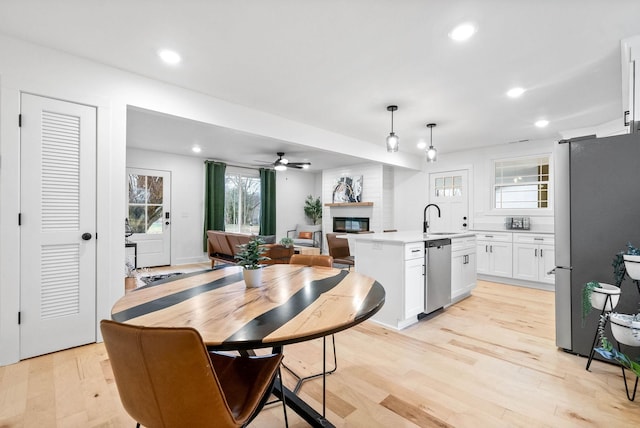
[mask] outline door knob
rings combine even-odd
[[[82,239],[86,241],[90,240],[92,238],[92,234],[90,233],[83,233],[81,236]]]

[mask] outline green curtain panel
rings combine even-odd
[[[207,250],[207,230],[225,230],[225,219],[224,215],[225,201],[225,176],[226,164],[219,162],[205,161],[206,172],[205,193],[205,206],[204,219],[203,246],[205,253]]]
[[[276,174],[275,170],[261,168],[259,169],[261,182],[261,203],[260,226],[260,235],[276,235]]]

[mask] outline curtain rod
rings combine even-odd
[[[239,168],[255,170],[264,169],[272,169],[265,166],[264,168],[257,167],[253,167],[241,165],[227,163],[223,161],[215,160],[211,159],[208,159],[204,160],[205,163],[210,162],[214,162],[223,163],[227,166]]]

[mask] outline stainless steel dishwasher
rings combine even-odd
[[[451,303],[451,238],[425,241],[425,262],[427,275],[425,281],[425,315],[433,312]]]

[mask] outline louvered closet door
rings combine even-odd
[[[95,231],[96,227],[96,108],[32,95],[23,94],[21,98],[22,123],[21,132],[21,211],[22,215],[21,238],[21,296],[20,355],[22,359],[96,341],[95,267],[96,263]]]

